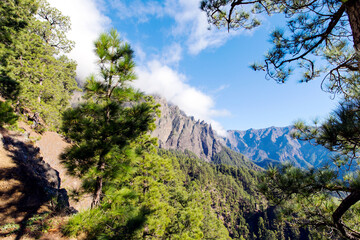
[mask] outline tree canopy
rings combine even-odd
[[[277,29],[270,35],[273,46],[265,56],[264,64],[253,64],[253,70],[266,70],[267,76],[281,83],[285,82],[293,72],[295,65],[304,72],[300,81],[307,82],[318,77],[323,77],[322,88],[332,93],[341,95],[343,100],[338,109],[322,124],[313,126],[307,126],[301,122],[296,124],[297,131],[293,136],[323,146],[336,153],[334,158],[329,159],[328,165],[317,169],[300,169],[288,164],[276,167],[270,167],[263,175],[260,189],[274,204],[281,204],[284,216],[290,217],[291,221],[298,224],[315,227],[322,230],[330,238],[341,236],[350,239],[360,239],[359,216],[360,185],[359,180],[360,173],[359,162],[359,118],[360,94],[359,90],[360,68],[360,1],[356,0],[341,1],[337,0],[304,1],[286,0],[277,1],[257,0],[253,1],[235,0],[228,1],[216,0],[203,0],[200,7],[206,12],[210,23],[218,27],[227,27],[228,30],[242,28],[250,29],[259,25],[260,21],[256,19],[256,15],[263,13],[270,14],[283,13],[287,21],[286,29]]]
[[[124,149],[133,141],[153,128],[157,106],[152,103],[151,97],[145,96],[128,85],[135,77],[134,71],[133,52],[129,45],[121,41],[115,29],[107,33],[101,34],[95,44],[95,51],[98,57],[101,80],[97,80],[94,75],[89,77],[85,85],[85,102],[76,107],[65,112],[63,119],[64,123],[62,128],[65,134],[76,143],[65,152],[63,159],[70,172],[84,178],[88,185],[87,189],[94,194],[92,206],[97,206],[103,196],[102,186],[112,179],[120,166]]]
[[[358,91],[357,86],[359,75],[360,25],[359,1],[355,0],[342,1],[338,0],[303,1],[287,0],[256,0],[252,1],[238,0],[203,0],[200,8],[206,12],[210,23],[220,28],[226,26],[228,30],[242,28],[251,29],[261,25],[257,15],[264,13],[270,15],[282,12],[287,20],[287,27],[283,29],[277,29],[271,33],[271,41],[274,47],[266,53],[264,64],[255,64],[251,66],[256,70],[264,70],[269,78],[275,79],[277,82],[284,83],[294,71],[295,67],[303,70],[301,81],[307,82],[320,76],[324,79],[323,88],[333,93],[345,93],[350,94],[354,91]],[[325,67],[320,61],[326,60]],[[352,88],[348,88],[349,84],[352,84]]]
[[[66,38],[66,33],[70,28],[70,22],[69,18],[64,16],[57,9],[50,7],[46,0],[33,1],[20,0],[22,1],[7,0],[1,1],[0,10],[5,13],[1,19],[0,52],[1,70],[0,83],[1,88],[0,93],[3,98],[13,100],[14,105],[18,111],[28,115],[33,120],[37,121],[38,116],[42,118],[48,126],[55,128],[59,125],[61,117],[61,112],[68,107],[71,94],[77,87],[75,76],[76,63],[63,55],[72,49],[74,43]]]
[[[9,71],[8,67],[9,59],[14,53],[12,46],[13,46],[19,33],[28,26],[32,15],[36,12],[38,5],[33,1],[26,1],[28,0],[19,1],[5,0],[0,2],[0,16],[1,14],[0,23],[0,97],[5,98],[13,98],[17,96],[18,92],[18,86],[19,84],[8,76]],[[0,102],[0,127],[4,124],[12,124],[16,121],[17,117],[14,113],[13,109],[11,106],[10,102]]]

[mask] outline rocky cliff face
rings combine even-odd
[[[217,162],[218,155],[225,146],[235,151],[244,155],[258,165],[265,168],[270,163],[275,165],[284,162],[289,161],[299,167],[307,168],[320,166],[329,160],[330,156],[330,152],[322,146],[315,146],[306,141],[302,141],[293,139],[290,134],[294,127],[273,127],[262,129],[250,129],[245,131],[229,130],[227,137],[222,139],[217,136],[209,124],[203,121],[195,120],[194,117],[189,117],[175,105],[169,104],[166,100],[159,97],[155,97],[156,101],[161,104],[161,117],[156,120],[157,129],[151,134],[159,139],[159,148],[182,150],[180,151],[188,150],[194,153],[199,157],[208,162]],[[237,165],[235,163],[227,161],[226,164]]]
[[[228,137],[224,140],[227,146],[232,149],[245,155],[259,165],[265,167],[270,163],[276,164],[282,162],[289,161],[300,167],[317,167],[329,160],[330,152],[322,146],[315,146],[306,141],[302,141],[292,138],[290,135],[293,127],[272,127],[258,130],[254,129],[250,129],[245,131],[238,131],[234,130],[228,131]]]
[[[161,109],[161,118],[156,120],[157,129],[151,134],[159,139],[159,148],[169,149],[186,150],[191,151],[204,160],[210,162],[215,154],[221,151],[222,147],[213,130],[211,126],[203,121],[195,120],[194,117],[187,117],[184,112],[180,110],[177,106],[169,104],[166,100],[159,97],[155,97],[156,101],[161,104],[160,111]]]

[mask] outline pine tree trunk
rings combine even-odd
[[[359,53],[360,49],[360,0],[350,0],[345,3],[346,9],[347,10],[345,10],[348,16],[352,32],[353,37],[354,45],[355,50]]]
[[[92,205],[91,203],[91,208],[93,208],[99,205],[101,198],[103,183],[103,178],[102,176],[98,176],[96,180],[96,184],[94,193],[93,198]],[[102,173],[105,168],[105,163],[102,161],[100,161],[98,166],[98,170]],[[102,159],[102,157],[99,158]]]
[[[342,223],[341,218],[345,213],[347,211],[355,204],[359,201],[360,201],[360,191],[354,191],[349,194],[341,203],[332,215],[333,219],[334,226],[340,231],[342,235],[348,239],[352,239],[356,240],[360,239],[360,233],[355,231],[348,228]]]
[[[103,177],[97,177],[96,182],[96,188],[93,196],[93,200],[91,206],[91,208],[93,208],[99,205],[101,198],[102,189],[103,181]]]

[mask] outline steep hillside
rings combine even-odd
[[[74,193],[79,191],[81,187],[81,180],[68,174],[63,164],[61,164],[59,156],[68,145],[62,136],[54,132],[45,132],[41,135],[37,133],[27,125],[22,122],[19,122],[20,131],[10,131],[0,127],[0,222],[0,239],[70,239],[62,235],[60,226],[68,218],[67,214],[90,208],[91,198],[90,194],[75,195]]]
[[[228,148],[229,147],[223,147],[221,151],[219,152],[213,157],[212,162],[215,164],[222,164],[235,166],[241,168],[245,168],[257,171],[262,170],[259,166],[255,164],[244,155]]]
[[[221,151],[222,147],[219,141],[215,136],[215,134],[211,126],[203,121],[195,120],[194,117],[187,117],[184,112],[180,110],[177,106],[169,104],[166,100],[159,97],[155,97],[156,101],[161,104],[160,111],[161,109],[161,118],[157,119],[156,122],[157,128],[151,135],[159,139],[159,147],[166,149],[188,150],[196,154],[200,158],[204,159],[205,161],[210,162],[217,153]]]
[[[181,177],[187,189],[194,189],[202,191],[202,198],[210,197],[211,208],[207,211],[215,211],[217,216],[223,223],[232,239],[264,240],[265,239],[273,240],[278,239],[298,239],[309,240],[309,230],[300,228],[293,227],[285,220],[277,223],[274,208],[269,206],[267,200],[261,195],[256,187],[259,181],[258,172],[246,167],[238,167],[221,164],[205,163],[191,153],[186,151],[183,153],[173,150],[160,150],[159,154],[163,157],[172,159],[174,168],[178,170],[177,177]],[[229,150],[221,153],[231,155],[234,151]],[[214,228],[208,225],[208,228]],[[210,239],[219,239],[211,237]]]
[[[330,153],[328,150],[321,146],[316,146],[306,141],[302,141],[294,139],[290,136],[293,127],[289,126],[287,127],[272,127],[258,130],[254,129],[250,129],[245,131],[238,131],[234,130],[228,131],[228,137],[224,140],[226,145],[231,149],[243,154],[260,166],[265,167],[270,163],[275,164],[282,162],[289,161],[300,167],[318,167],[329,159]]]
[[[69,206],[67,191],[63,187],[58,171],[51,166],[48,162],[44,160],[39,148],[34,143],[34,136],[27,132],[23,133],[7,130],[0,127],[0,223],[0,239],[63,239],[59,231],[59,222],[56,216],[59,210],[63,213],[69,213],[73,211]],[[45,235],[43,231],[52,229]],[[56,145],[60,143],[52,141]]]

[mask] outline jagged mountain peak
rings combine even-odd
[[[204,121],[197,120],[193,117],[189,117],[176,105],[169,103],[165,99],[155,95],[155,100],[160,103],[161,117],[156,120],[157,129],[153,131],[152,135],[158,138],[159,142],[159,147],[167,149],[188,150],[194,153],[199,157],[206,161],[210,162],[215,154],[221,151],[222,147],[215,133],[210,124],[209,124]]]
[[[291,137],[291,133],[294,129],[294,126],[278,127],[272,127],[260,129],[249,129],[244,131],[234,130],[227,131],[227,137],[220,138],[215,132],[210,125],[204,121],[197,120],[193,117],[189,117],[177,106],[168,102],[163,98],[155,95],[155,100],[161,104],[161,117],[156,120],[157,129],[151,134],[159,139],[159,148],[172,149],[183,151],[187,150],[193,152],[197,156],[208,162],[212,162],[221,163],[217,158],[221,151],[224,151],[225,146],[235,151],[244,155],[258,165],[265,168],[269,164],[277,164],[285,162],[291,162],[296,166],[305,168],[322,166],[321,165],[330,159],[330,152],[322,146],[316,146],[306,141],[300,141]],[[227,159],[226,164],[237,164]]]
[[[231,149],[241,153],[251,159],[260,166],[265,167],[268,163],[276,164],[287,161],[291,162],[297,166],[306,168],[313,167],[317,167],[328,160],[330,156],[330,152],[322,146],[315,146],[307,141],[298,140],[291,137],[291,133],[294,129],[293,125],[285,127],[272,127],[261,129],[249,129],[244,131],[230,130],[227,133],[227,138],[224,139],[225,144]]]

